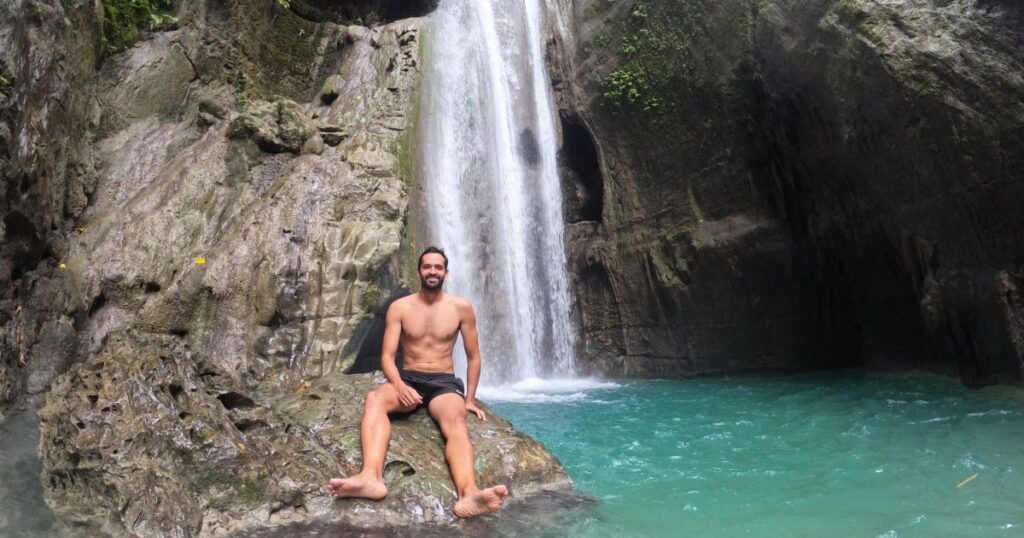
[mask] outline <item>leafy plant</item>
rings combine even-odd
[[[113,53],[126,49],[138,39],[142,31],[156,29],[177,21],[171,12],[175,0],[103,0],[103,37],[107,51]]]
[[[693,82],[700,74],[695,69],[696,59],[703,52],[694,44],[706,39],[705,19],[713,0],[695,0],[673,3],[650,0],[635,0],[626,16],[619,18],[610,29],[601,34],[594,42],[608,54],[618,57],[615,68],[602,78],[602,95],[613,109],[626,108],[662,117],[677,107],[677,88]]]

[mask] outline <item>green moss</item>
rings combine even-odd
[[[209,506],[216,509],[223,509],[240,505],[252,505],[260,503],[266,498],[267,490],[266,483],[247,479],[237,475],[218,470],[212,469],[200,476],[196,481],[195,485],[196,489],[207,493],[206,500]]]
[[[233,83],[236,108],[245,109],[255,96],[254,89],[249,76],[245,72],[240,72],[234,77]]]
[[[335,86],[335,81],[339,80],[336,77],[328,77],[325,81],[321,89],[321,94],[335,94],[339,92],[341,88]]]
[[[405,184],[411,192],[416,184],[416,168],[418,156],[418,143],[420,107],[419,78],[413,90],[412,106],[405,130],[397,139],[396,154],[398,158],[398,171],[399,177]],[[421,62],[428,61],[430,50],[426,31],[421,31],[419,35],[418,54]]]
[[[310,92],[311,74],[319,56],[319,49],[324,31],[324,26],[304,19],[289,11],[276,10],[270,14],[263,13],[255,14],[243,9],[239,14],[241,49],[246,57],[241,63],[244,67],[234,80],[237,101],[242,103],[258,99],[272,99],[277,96],[284,96],[290,99],[305,100]],[[246,20],[245,16],[254,16],[253,20]]]
[[[103,9],[102,34],[104,47],[108,53],[115,53],[124,50],[133,44],[141,35],[143,31],[157,29],[175,23],[176,19],[173,15],[174,0],[102,0]]]
[[[636,0],[631,8],[594,41],[599,55],[613,58],[615,67],[602,78],[602,95],[612,109],[626,109],[649,116],[661,116],[678,109],[677,88],[700,77],[701,56],[706,55],[714,46],[706,25],[716,7],[715,0],[694,0],[686,2],[656,2],[652,0]]]
[[[373,282],[368,285],[361,298],[361,306],[364,312],[371,313],[379,302],[381,293],[380,294],[380,289],[377,283]]]

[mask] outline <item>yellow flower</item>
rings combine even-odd
[[[61,269],[66,269],[66,264],[64,263],[60,263],[58,267]]]
[[[84,227],[80,227],[76,229],[79,234],[86,232],[86,228]]]
[[[197,265],[203,265],[206,263],[206,259],[203,257],[196,257],[194,260]]]

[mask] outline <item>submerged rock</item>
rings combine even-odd
[[[353,474],[360,466],[359,423],[364,395],[383,379],[370,374],[334,374],[293,387],[248,387],[174,337],[124,332],[111,335],[103,353],[75,367],[57,381],[40,413],[40,444],[48,503],[62,519],[114,535],[173,536],[209,536],[316,521],[336,522],[349,528],[374,529],[415,526],[450,527],[456,522],[451,510],[456,497],[443,454],[443,443],[437,427],[423,410],[393,420],[394,432],[384,471],[390,495],[380,502],[333,498],[324,487],[330,478]],[[480,484],[507,484],[518,501],[545,492],[568,492],[573,486],[558,461],[534,441],[514,430],[509,423],[490,413],[488,421],[468,420]]]

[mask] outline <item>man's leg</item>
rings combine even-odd
[[[394,412],[411,412],[415,407],[402,406],[398,399],[396,391],[390,383],[386,383],[367,394],[360,428],[363,460],[362,470],[357,475],[344,479],[330,479],[328,489],[337,497],[358,497],[378,500],[386,497],[387,489],[383,482],[383,468],[387,447],[391,437],[391,425],[388,414]]]
[[[449,393],[435,397],[428,406],[429,413],[439,425],[446,442],[445,447],[445,456],[459,497],[454,510],[458,517],[469,517],[499,510],[508,493],[507,486],[500,485],[481,490],[476,486],[473,450],[467,430],[465,400],[457,394]]]

